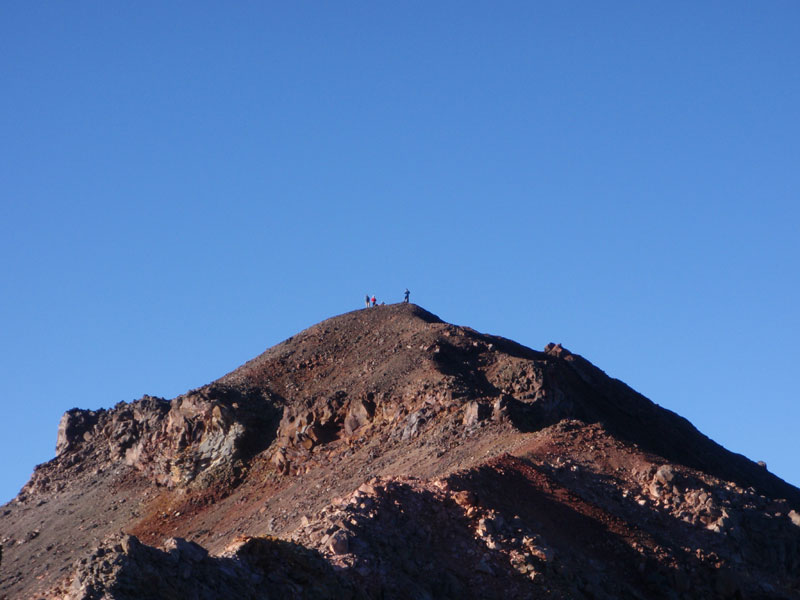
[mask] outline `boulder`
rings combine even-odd
[[[401,440],[407,440],[412,438],[419,434],[421,428],[427,420],[426,411],[424,409],[411,413],[406,419],[406,423],[401,433]]]
[[[492,410],[492,420],[499,421],[505,419],[509,417],[509,405],[508,398],[504,396],[504,397],[499,398],[494,402]]]
[[[800,513],[794,510],[791,510],[788,515],[794,525],[800,527]]]
[[[670,465],[662,465],[656,472],[654,476],[654,482],[664,485],[671,484],[675,476],[674,471]]]
[[[208,551],[201,546],[193,542],[188,541],[182,538],[177,538],[173,537],[168,539],[163,546],[164,550],[176,556],[180,559],[194,563],[200,562],[208,556]]]
[[[349,549],[349,536],[344,530],[337,530],[328,538],[327,545],[329,551],[336,555],[340,555],[348,553]]]
[[[358,429],[371,421],[375,412],[375,403],[369,400],[361,399],[351,401],[344,421],[344,430],[347,435],[351,435]]]
[[[488,405],[474,401],[467,404],[462,422],[464,426],[468,427],[473,426],[482,421],[488,419],[491,415],[492,410]]]

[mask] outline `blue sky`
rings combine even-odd
[[[206,383],[309,325],[360,306],[366,292],[392,303],[409,287],[412,300],[451,322],[506,336],[538,349],[558,341],[660,404],[688,418],[703,432],[796,485],[800,483],[795,440],[800,413],[796,388],[800,294],[800,168],[800,4],[729,2],[574,2],[235,3],[161,2],[4,3],[0,8],[0,287],[0,374],[5,385],[0,424],[0,502],[13,498],[37,464],[53,458],[58,418],[71,407],[100,408],[152,394],[169,398]]]

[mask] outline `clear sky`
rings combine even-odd
[[[448,321],[512,338],[536,349],[558,341],[658,403],[688,418],[704,433],[798,486],[798,334],[800,330],[800,2],[744,2],[196,2],[3,2],[0,6],[0,376],[4,385],[0,426],[0,503],[12,499],[37,464],[53,458],[58,420],[71,407],[97,409],[150,394],[170,398],[215,379],[283,339],[325,318],[361,307],[367,292],[386,302],[400,301],[407,286],[412,300]]]

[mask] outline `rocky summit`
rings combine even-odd
[[[149,396],[105,410],[68,410],[58,426],[55,459],[38,466],[18,496],[0,509],[0,597],[61,599],[234,598],[439,599],[800,598],[800,491],[743,456],[731,453],[696,430],[687,420],[659,406],[557,343],[538,352],[509,340],[449,324],[412,303],[363,309],[326,320],[275,346],[217,381],[169,400]]]

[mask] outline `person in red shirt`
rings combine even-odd
[[[377,302],[376,297],[373,295],[371,299],[372,305],[374,307],[376,306]]]

